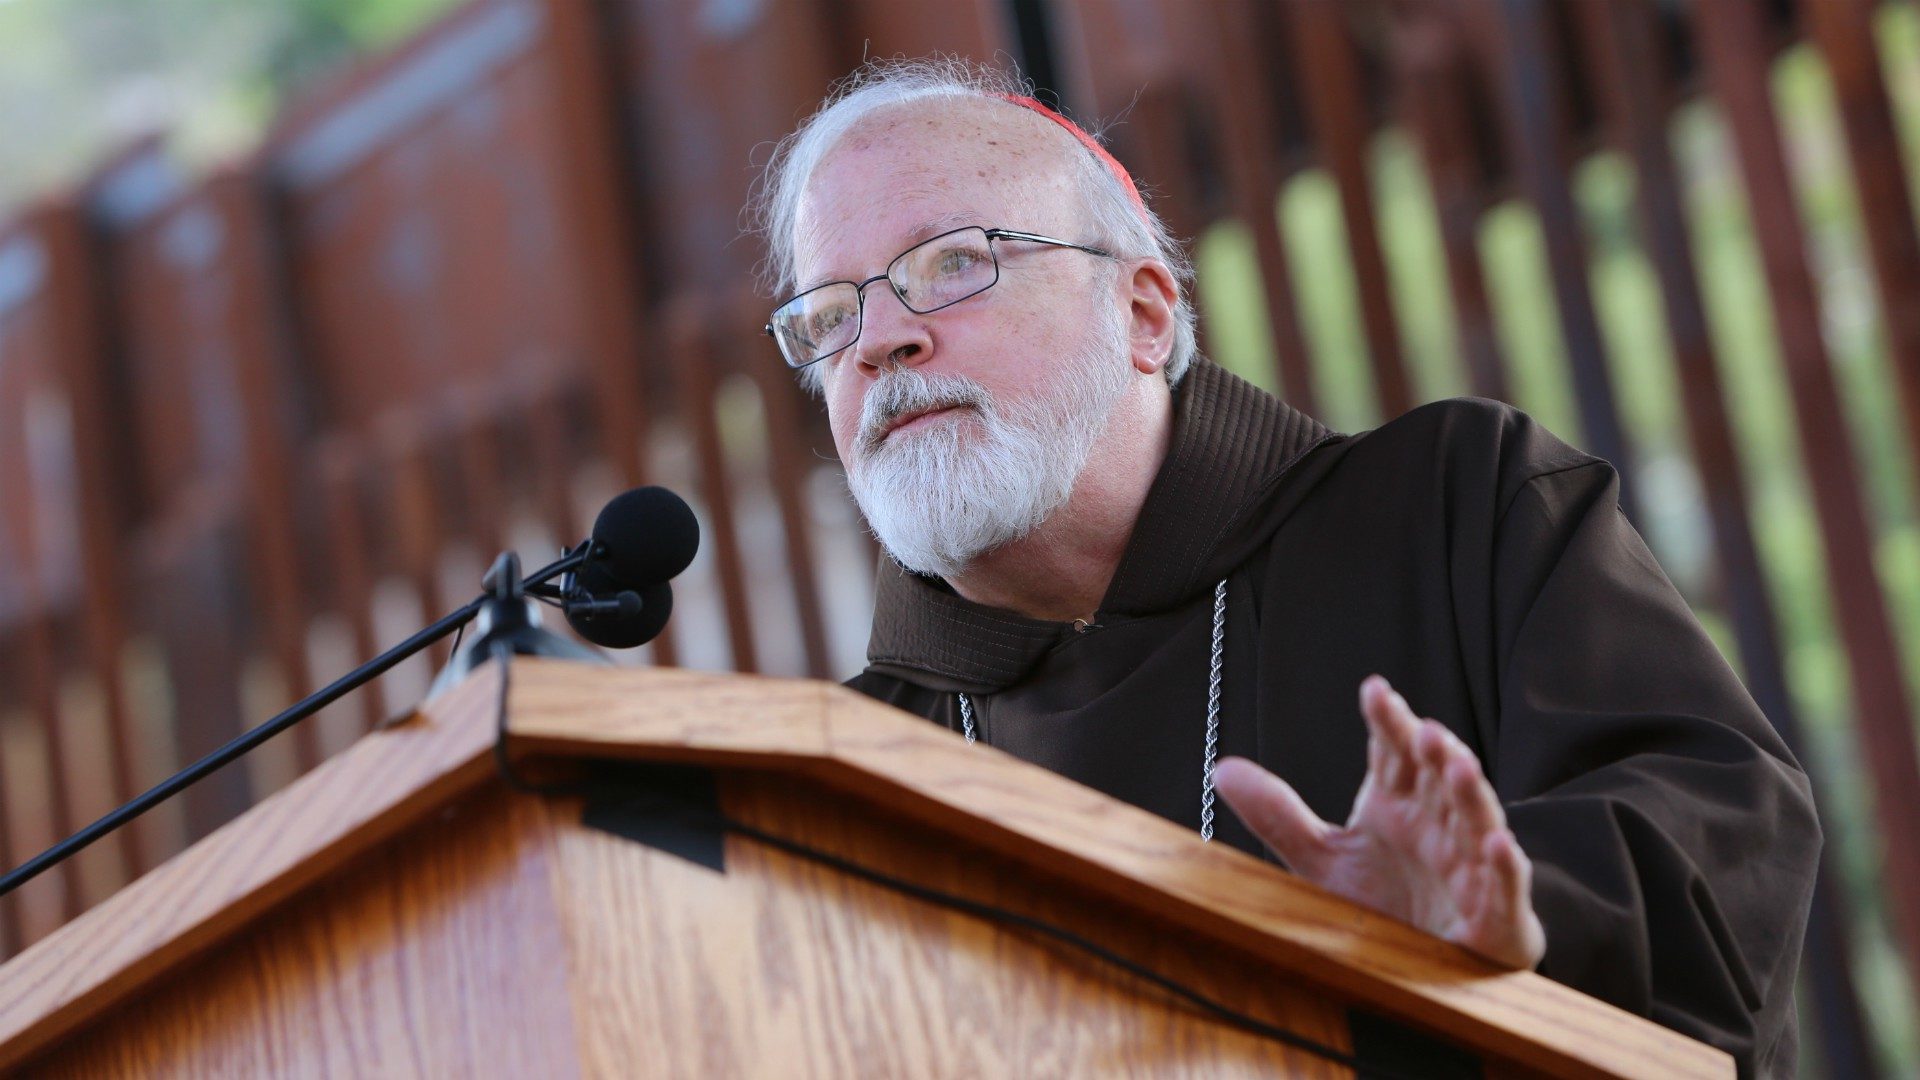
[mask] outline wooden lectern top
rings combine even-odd
[[[1209,944],[1256,959],[1299,982],[1515,1066],[1565,1076],[1732,1076],[1726,1054],[1529,972],[1501,972],[1458,947],[1337,897],[1266,863],[1048,772],[829,683],[660,669],[611,669],[520,657],[511,666],[508,749],[511,755],[650,760],[802,777],[870,804]],[[0,967],[0,1073],[12,1069],[87,1024],[363,855],[493,780],[498,674],[490,664],[395,728],[375,733]]]

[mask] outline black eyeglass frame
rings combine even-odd
[[[841,285],[853,285],[856,290],[856,331],[847,344],[802,363],[795,364],[781,347],[771,319],[763,328],[763,333],[774,340],[778,350],[790,369],[799,370],[834,356],[856,344],[864,330],[864,299],[866,287],[878,281],[887,281],[896,298],[909,310],[919,314],[931,314],[977,296],[992,288],[1000,280],[1000,263],[994,240],[1012,240],[1077,250],[1108,259],[1119,259],[1115,253],[1102,249],[1029,232],[995,227],[963,226],[934,236],[916,243],[890,260],[884,272],[862,281],[841,280],[822,283],[792,296],[774,309],[776,313],[797,301],[815,292]],[[970,231],[982,232],[988,242],[988,250],[994,264],[994,276],[979,288],[967,294],[926,309],[917,308],[909,302],[891,276],[894,269],[906,257],[921,248],[951,236]]]

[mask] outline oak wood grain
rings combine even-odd
[[[1106,926],[1124,953],[1214,990],[1230,1002],[1337,1045],[1345,1035],[1313,999],[1358,1003],[1487,1054],[1493,1074],[1526,1068],[1573,1076],[1729,1076],[1727,1056],[1529,973],[1497,973],[1468,954],[1155,817],[829,684],[665,670],[608,669],[521,659],[512,668],[513,754],[700,761],[724,768],[737,810],[836,850],[911,867],[963,892],[1012,880],[1003,898],[1074,926]],[[708,1036],[680,1051],[689,1067],[728,1066],[728,1047],[804,1045],[811,1065],[1015,1064],[1146,1062],[1147,1071],[1179,1071],[1195,1059],[1293,1070],[1300,1062],[1266,1060],[1280,1051],[1161,1008],[1155,1013],[1056,954],[1049,978],[1029,978],[1033,946],[952,914],[912,909],[857,882],[766,850],[731,855],[744,886],[719,896],[696,870],[562,823],[544,863],[461,854],[475,864],[545,868],[556,911],[508,905],[500,921],[559,919],[569,964],[579,1062],[588,1073],[621,1072],[646,1022],[587,1007],[650,998],[655,1034],[690,1023]],[[339,890],[367,876],[353,860],[435,814],[488,778],[498,682],[485,668],[399,728],[376,733],[0,969],[0,1071],[11,1067],[138,990],[149,995],[163,973],[228,952],[215,946],[270,912],[353,907]],[[267,949],[251,966],[276,972],[281,1002],[336,972],[330,957],[379,953],[347,930],[384,925],[364,905],[326,934],[304,933],[304,966],[247,933],[230,950]],[[483,878],[447,874],[439,891],[414,883],[395,896],[487,897]],[[1019,1016],[1087,1015],[1090,1035],[1054,1020],[1007,1029],[1002,1004]],[[796,797],[766,778],[740,789],[757,769],[837,796]],[[387,860],[371,880],[414,874],[413,862]],[[784,1070],[785,1058],[740,1063],[748,1073]],[[470,934],[474,949],[490,949],[483,919]],[[366,939],[407,952],[396,931]],[[179,1039],[212,1037],[182,1020]],[[405,963],[407,977],[424,980],[424,962]],[[1238,963],[1258,976],[1227,977]],[[328,882],[289,904],[298,889]],[[706,927],[723,912],[728,930]]]
[[[322,879],[350,857],[380,842],[488,776],[492,738],[490,705],[499,685],[490,669],[453,689],[435,707],[440,715],[461,720],[415,721],[368,737],[18,955],[0,969],[0,1073],[148,981],[222,939],[301,888]]]
[[[512,691],[512,727],[518,752],[628,756],[692,761],[773,764],[850,789],[919,820],[938,823],[1022,864],[1047,870],[1205,936],[1261,956],[1314,985],[1327,987],[1398,1018],[1524,1066],[1570,1076],[1729,1076],[1733,1065],[1725,1053],[1530,972],[1502,972],[1455,946],[1338,897],[1226,846],[1201,843],[1190,831],[990,748],[965,746],[957,735],[924,722],[901,723],[901,713],[843,688],[817,682],[630,669],[583,681],[563,665],[538,661],[516,666]]]
[[[580,825],[578,801],[480,792],[414,826],[143,990],[24,1066],[34,1074],[95,1077],[208,1076],[720,1075],[850,1077],[1020,1075],[1346,1077],[1346,1068],[1202,1017],[1080,954],[841,875],[742,839],[729,842],[724,874]],[[1101,899],[929,829],[875,817],[871,804],[802,779],[744,771],[727,777],[724,805],[732,816],[886,868],[898,875],[1059,923],[1242,1009],[1346,1051],[1344,1003],[1282,984],[1268,965],[1107,907]]]
[[[645,1060],[661,1075],[970,1076],[1351,1076],[1346,1067],[1206,1018],[1158,990],[1070,949],[862,881],[745,839],[728,840],[724,874],[605,834],[563,829],[554,866],[556,888],[575,897],[563,903],[583,1061],[590,1075],[622,1076],[624,1063]],[[1055,923],[1276,1025],[1348,1051],[1344,1002],[1284,982],[1269,965],[1112,906],[1107,900],[915,822],[896,821],[865,801],[800,777],[740,772],[725,777],[723,805],[734,818],[925,885]]]
[[[551,854],[552,813],[541,799],[497,799],[479,792],[446,808],[339,868],[334,876],[263,916],[244,932],[208,949],[25,1065],[30,1074],[67,1077],[340,1077],[565,1076],[578,1074],[561,938],[546,864]]]

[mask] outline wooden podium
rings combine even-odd
[[[1499,973],[1458,948],[1334,897],[1255,858],[828,683],[663,670],[611,669],[521,658],[510,667],[505,752],[518,769],[574,794],[532,793],[504,781],[495,754],[500,675],[491,664],[399,725],[373,734],[0,968],[0,1074],[167,1076],[753,1076],[1354,1075],[1349,1065],[1224,1022],[1086,952],[977,913],[957,911],[736,833],[721,836],[671,809],[706,801],[734,820],[893,878],[1058,926],[1237,1011],[1382,1069],[1421,1077],[1479,1063],[1487,1076],[1732,1076],[1727,1055],[1529,973]]]

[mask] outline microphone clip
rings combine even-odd
[[[636,618],[644,611],[645,605],[640,594],[632,590],[623,590],[611,598],[601,598],[582,592],[562,600],[563,610],[569,619],[594,620],[608,618]]]
[[[564,573],[557,588],[549,587],[538,594],[556,600],[570,622],[638,618],[646,606],[640,591],[623,587],[610,594],[592,591],[582,580],[579,568],[595,558],[605,558],[605,546],[589,539],[563,553],[564,557],[577,560],[576,566]]]
[[[498,556],[481,581],[486,595],[474,620],[475,632],[473,640],[453,656],[432,683],[427,696],[431,699],[492,658],[496,642],[505,642],[516,655],[550,656],[605,665],[610,662],[604,655],[543,628],[537,605],[528,594],[545,590],[543,586],[526,587],[517,555],[509,551]]]
[[[562,575],[557,593],[550,597],[558,601],[572,630],[591,643],[609,649],[631,649],[652,640],[660,633],[672,612],[672,590],[666,582],[635,584],[614,574],[607,544],[591,538],[567,552],[565,558],[573,565]]]

